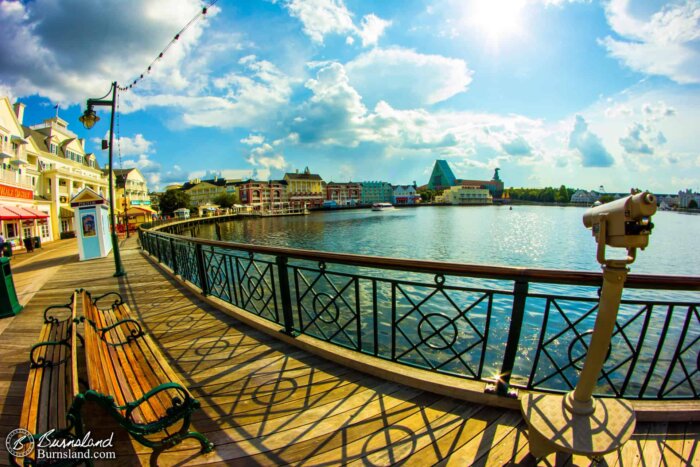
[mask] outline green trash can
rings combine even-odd
[[[3,246],[3,255],[8,258],[12,256],[13,252],[13,246],[11,242],[5,242]]]
[[[22,309],[22,307],[19,303],[17,297],[10,265],[10,259],[6,257],[0,257],[0,286],[0,317],[7,317],[17,315]]]
[[[34,246],[36,248],[41,248],[41,237],[37,236],[35,236],[34,238],[33,236]]]

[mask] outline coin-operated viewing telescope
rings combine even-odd
[[[628,258],[625,262],[629,264],[633,262],[635,257],[635,252],[637,248],[643,249],[648,245],[650,233],[654,226],[650,218],[657,210],[656,197],[648,192],[640,192],[587,210],[583,216],[583,223],[587,228],[591,228],[598,245],[598,262],[605,265],[607,261],[604,256],[605,245],[613,247],[626,248],[628,252]]]
[[[597,259],[603,270],[602,284],[597,315],[581,374],[574,390],[565,395],[528,395],[521,399],[521,408],[529,429],[530,451],[537,459],[555,451],[595,456],[599,456],[617,449],[628,440],[634,431],[636,419],[632,406],[622,399],[597,399],[592,395],[609,351],[625,281],[629,270],[627,266],[634,262],[637,249],[647,248],[653,225],[650,218],[656,211],[656,197],[648,192],[640,192],[587,210],[583,216],[584,227],[591,228],[597,243]],[[627,249],[627,259],[605,259],[605,245]]]

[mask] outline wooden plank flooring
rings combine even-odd
[[[206,434],[215,445],[214,453],[199,455],[197,442],[189,440],[172,449],[157,454],[135,442],[97,407],[86,407],[92,417],[88,426],[97,440],[114,432],[117,461],[101,462],[105,465],[198,465],[205,464],[252,465],[476,465],[481,466],[538,464],[529,454],[526,427],[519,412],[487,407],[443,397],[395,384],[342,367],[299,350],[240,323],[203,302],[162,273],[141,255],[133,238],[121,250],[127,277],[113,278],[114,265],[112,257],[79,263],[75,242],[68,241],[49,246],[39,255],[12,260],[20,300],[28,303],[20,315],[0,321],[0,437],[17,426],[28,373],[28,349],[38,338],[44,308],[50,304],[65,303],[73,290],[82,287],[96,294],[116,290],[121,292],[183,382],[202,403],[202,409],[193,416],[193,428]],[[700,425],[693,423],[638,423],[634,438],[620,450],[605,457],[602,466],[700,465]],[[543,465],[591,465],[587,458],[553,455],[539,462]],[[7,463],[4,443],[0,443],[0,463]]]

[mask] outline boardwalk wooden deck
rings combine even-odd
[[[114,264],[111,257],[79,264],[74,244],[68,243],[15,268],[15,278],[21,297],[32,298],[19,316],[0,321],[0,433],[3,437],[17,425],[28,371],[28,349],[38,338],[43,307],[66,301],[72,290],[82,286],[96,293],[119,290],[181,378],[203,405],[193,418],[193,426],[215,443],[214,453],[200,455],[197,442],[190,440],[158,455],[132,441],[125,432],[106,417],[93,418],[89,427],[97,439],[114,431],[117,462],[122,465],[142,464],[175,465],[225,464],[234,465],[384,465],[400,463],[410,465],[533,465],[537,462],[528,454],[527,430],[519,413],[472,404],[416,390],[343,368],[275,340],[214,309],[166,277],[141,255],[132,238],[121,252],[128,276],[113,279]],[[617,466],[652,465],[700,465],[700,425],[692,423],[639,423],[634,438],[619,451],[606,456],[603,465]],[[552,455],[542,465],[590,465],[589,459]],[[7,463],[7,455],[1,442],[0,463]]]

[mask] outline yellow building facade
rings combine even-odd
[[[285,174],[284,179],[287,184],[287,190],[286,192],[288,201],[291,207],[299,208],[310,207],[321,207],[325,199],[325,189],[322,178],[317,174],[311,174],[307,166],[303,173],[289,173]]]
[[[467,186],[457,185],[443,191],[442,195],[436,197],[435,201],[438,203],[444,203],[456,205],[482,205],[493,204],[493,198],[488,189],[482,188],[475,186]]]

